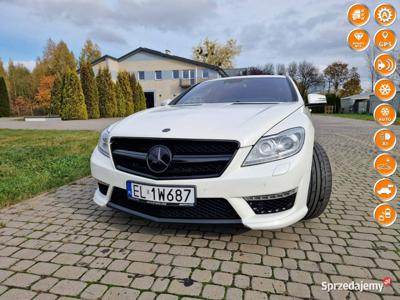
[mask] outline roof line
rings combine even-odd
[[[116,61],[118,61],[118,59],[112,56],[105,54],[107,55],[104,55],[101,57],[97,59],[96,59],[93,61],[91,63],[92,66],[100,62],[105,60],[107,58],[112,59]]]
[[[140,52],[145,52],[156,55],[171,59],[173,59],[184,62],[197,65],[216,70],[220,75],[224,76],[228,76],[226,72],[221,68],[217,66],[210,64],[178,56],[167,54],[162,52],[147,48],[141,47],[139,47],[134,50],[118,58],[109,55],[105,55],[91,62],[92,66],[98,63],[107,59],[108,58],[119,62],[131,56]]]

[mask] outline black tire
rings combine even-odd
[[[315,142],[313,152],[312,166],[310,182],[308,194],[308,198],[307,203],[308,211],[304,219],[311,219],[320,216],[325,209],[329,201],[331,193],[332,185],[332,173],[330,164],[329,159],[325,151],[321,145]]]

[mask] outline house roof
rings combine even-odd
[[[140,52],[144,52],[155,55],[170,59],[178,60],[179,61],[196,65],[207,68],[212,69],[216,71],[221,75],[223,76],[227,76],[226,72],[224,70],[217,66],[202,62],[174,55],[172,55],[151,49],[142,47],[140,47],[118,58],[109,55],[105,55],[91,62],[92,66],[103,61],[107,59],[110,59],[119,62],[124,60],[127,58]]]
[[[366,92],[368,93],[363,93],[349,96],[341,98],[343,99],[341,100],[369,100],[371,96],[372,95],[374,94],[370,92]]]

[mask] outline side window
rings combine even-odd
[[[162,78],[162,71],[155,71],[155,80],[161,80]]]
[[[202,74],[202,78],[209,78],[209,71],[207,70],[203,70]]]
[[[173,79],[179,79],[179,70],[173,70]]]
[[[145,79],[145,75],[144,71],[140,71],[139,70],[138,75],[139,80],[144,80]]]
[[[183,70],[183,77],[184,79],[188,79],[189,77],[189,70]]]

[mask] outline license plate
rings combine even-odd
[[[159,205],[191,206],[194,206],[196,201],[196,192],[194,186],[162,186],[145,184],[136,182],[128,181],[127,184],[127,191],[128,199],[143,202]]]

